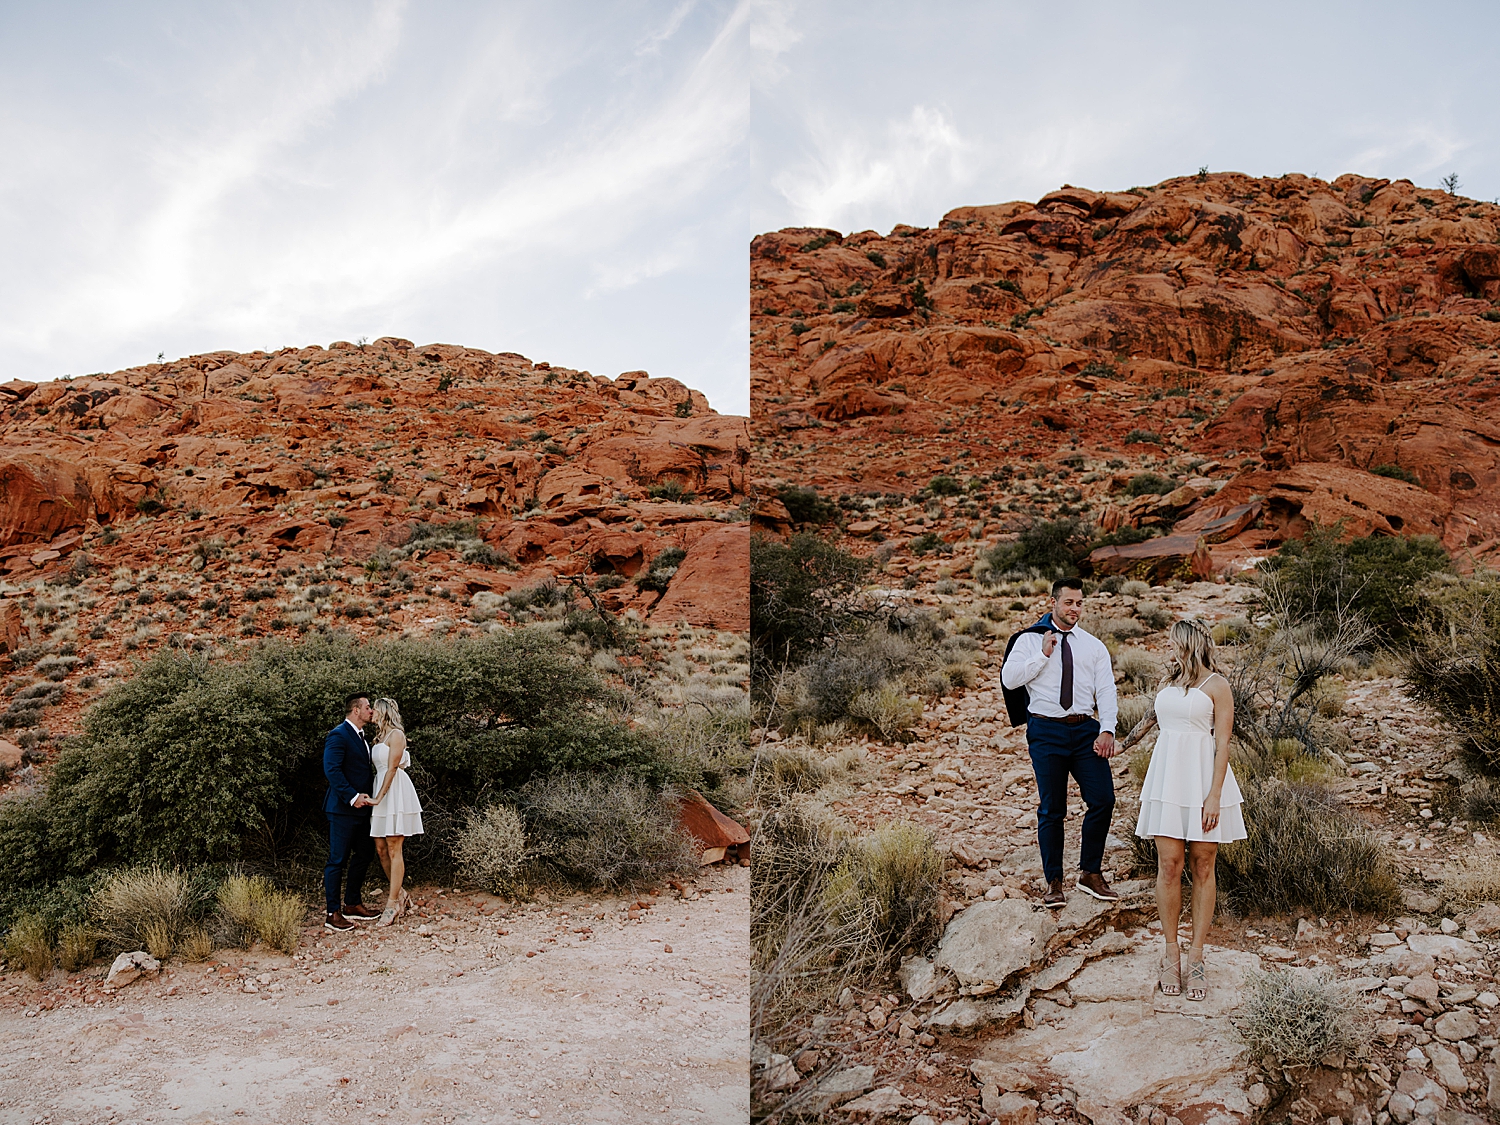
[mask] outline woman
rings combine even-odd
[[[378,925],[387,927],[407,908],[409,897],[403,888],[404,876],[403,841],[408,836],[423,833],[420,804],[414,786],[406,772],[412,760],[406,750],[406,738],[399,708],[394,699],[382,698],[374,702],[372,718],[377,726],[377,741],[372,750],[372,760],[377,772],[374,780],[375,802],[371,817],[371,831],[380,861],[390,881],[389,895]]]
[[[1157,724],[1161,728],[1143,785],[1136,835],[1155,839],[1158,858],[1156,899],[1165,945],[1158,983],[1164,995],[1177,996],[1183,989],[1178,932],[1181,903],[1181,878],[1186,850],[1192,873],[1192,927],[1186,1000],[1201,1001],[1206,997],[1206,972],[1202,952],[1216,901],[1215,863],[1218,844],[1247,836],[1241,811],[1242,796],[1229,765],[1229,744],[1234,721],[1234,703],[1230,686],[1216,668],[1213,637],[1200,621],[1179,620],[1169,630],[1172,655],[1163,685],[1155,697],[1154,713],[1148,714],[1121,744],[1126,750]]]

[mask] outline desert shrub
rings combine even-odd
[[[569,587],[558,583],[554,579],[548,578],[533,586],[510,591],[504,597],[513,611],[518,612],[544,610],[566,605],[571,600],[572,592]]]
[[[190,924],[203,915],[212,899],[212,889],[203,876],[152,865],[113,871],[106,876],[96,895],[95,908],[106,941],[113,947],[125,950],[145,949],[160,959],[167,958]]]
[[[655,555],[648,566],[638,573],[635,580],[638,588],[655,591],[665,592],[671,580],[677,572],[687,553],[682,547],[669,547]]]
[[[1134,475],[1123,489],[1126,496],[1137,497],[1144,495],[1159,495],[1170,493],[1176,486],[1174,481],[1162,475],[1150,472],[1144,472]]]
[[[1094,540],[1091,546],[1095,548],[1106,546],[1124,546],[1143,542],[1158,535],[1157,531],[1152,528],[1137,527],[1129,525],[1122,525],[1113,531],[1100,536]]]
[[[1152,631],[1164,629],[1173,623],[1175,619],[1174,615],[1158,602],[1150,601],[1142,601],[1137,604],[1135,611],[1136,618]]]
[[[518,813],[506,805],[497,803],[470,813],[463,832],[454,846],[454,853],[464,877],[492,893],[503,895],[514,893],[523,882],[522,873],[524,866],[531,856],[523,823]]]
[[[1147,693],[1123,696],[1119,701],[1117,716],[1117,734],[1121,739],[1126,735],[1145,717],[1154,711],[1154,696]]]
[[[679,711],[660,711],[648,728],[661,752],[673,762],[673,772],[682,782],[700,791],[706,799],[724,811],[732,811],[750,799],[745,780],[754,758],[749,746],[752,724],[751,710],[748,697],[729,704],[709,703],[689,706]]]
[[[691,843],[678,829],[675,804],[668,795],[628,775],[580,775],[563,773],[535,779],[516,793],[527,834],[548,865],[567,879],[584,886],[619,886],[652,880],[696,865]]]
[[[964,485],[957,479],[948,475],[938,475],[931,479],[927,489],[933,496],[958,496],[964,492]]]
[[[1292,913],[1300,909],[1325,914],[1352,912],[1387,913],[1401,904],[1396,868],[1389,854],[1362,820],[1323,788],[1273,779],[1242,779],[1247,839],[1224,845],[1219,850],[1219,884],[1230,907],[1243,914]]]
[[[211,933],[203,926],[194,926],[189,928],[179,944],[178,953],[182,960],[189,962],[200,962],[212,955],[215,945]]]
[[[1230,645],[1239,644],[1253,635],[1253,627],[1245,618],[1236,616],[1219,622],[1212,626],[1211,633],[1216,645]]]
[[[1406,537],[1376,536],[1342,541],[1342,528],[1314,526],[1302,540],[1289,540],[1275,555],[1261,563],[1262,570],[1278,577],[1289,608],[1300,619],[1328,619],[1348,610],[1357,613],[1375,630],[1375,639],[1386,644],[1409,645],[1421,603],[1419,588],[1429,576],[1453,572],[1451,560],[1436,538],[1429,536]]]
[[[1089,552],[1092,530],[1075,516],[1056,520],[1038,520],[1022,531],[1014,542],[997,545],[982,555],[990,574],[996,577],[1018,572],[1035,571],[1052,578],[1076,572],[1078,561]]]
[[[1372,474],[1403,481],[1421,487],[1421,480],[1413,471],[1397,464],[1382,464],[1369,469]]]
[[[217,893],[218,919],[222,939],[225,945],[247,947],[255,940],[289,955],[297,950],[301,927],[307,913],[306,906],[296,894],[277,890],[266,877],[231,874],[220,886]],[[196,927],[183,937],[193,936],[195,953],[202,940],[191,933]]]
[[[100,935],[92,925],[75,923],[63,927],[58,934],[57,949],[58,960],[64,969],[71,972],[76,972],[88,967],[94,960]]]
[[[799,533],[783,543],[769,536],[752,535],[750,589],[752,646],[757,659],[751,664],[757,675],[768,673],[788,662],[799,661],[831,637],[858,631],[863,619],[853,598],[868,568],[868,563],[809,533]]]
[[[1280,967],[1267,970],[1252,969],[1245,974],[1243,1006],[1232,1021],[1255,1057],[1270,1056],[1283,1066],[1313,1066],[1328,1054],[1353,1052],[1369,1041],[1369,1032],[1360,1019],[1355,994],[1325,972],[1294,971]]]
[[[835,503],[821,496],[814,486],[784,485],[777,490],[777,497],[786,508],[792,520],[799,524],[823,524],[835,519],[839,511]]]
[[[908,946],[925,944],[938,930],[937,908],[942,894],[943,859],[930,832],[911,823],[888,824],[850,844],[822,890],[838,927],[862,933],[863,948],[855,956],[879,959],[896,954]]]
[[[582,660],[555,637],[522,628],[478,638],[380,641],[362,645],[343,635],[320,636],[300,645],[268,640],[237,661],[163,652],[85,712],[83,734],[65,745],[44,795],[0,802],[0,843],[17,845],[0,855],[0,893],[28,878],[48,879],[123,858],[166,864],[192,864],[238,856],[247,838],[285,848],[305,826],[321,829],[324,791],[321,753],[324,737],[342,718],[342,698],[352,685],[401,700],[419,787],[457,805],[477,804],[487,792],[524,785],[535,774],[561,771],[631,773],[659,786],[672,778],[672,765],[645,734],[625,727],[612,708],[614,698]],[[235,731],[231,769],[224,768],[225,730]]]
[[[41,980],[53,969],[54,955],[51,932],[46,920],[37,914],[26,914],[17,919],[10,928],[5,941],[5,954],[9,962],[22,968],[36,980]]]
[[[1135,428],[1128,433],[1124,440],[1125,444],[1138,444],[1142,443],[1157,444],[1162,444],[1162,439],[1160,435],[1153,431]]]
[[[1163,668],[1157,660],[1143,650],[1132,647],[1121,648],[1114,658],[1114,667],[1131,691],[1141,693],[1152,691],[1159,683],[1163,674]],[[1129,727],[1121,719],[1121,730],[1129,731]]]
[[[919,722],[923,712],[922,701],[911,697],[895,684],[884,684],[874,689],[861,692],[852,699],[846,709],[847,716],[865,722],[879,731],[882,738],[890,740],[911,729]]]
[[[764,747],[757,753],[751,773],[752,788],[757,801],[762,804],[775,804],[785,801],[793,794],[815,792],[829,779],[829,773],[821,763],[805,752],[773,745]]]
[[[1139,599],[1150,595],[1151,587],[1146,583],[1136,578],[1122,583],[1118,592],[1123,595]]]
[[[1414,699],[1433,708],[1458,737],[1465,752],[1491,774],[1500,774],[1500,577],[1492,572],[1427,588],[1422,594],[1422,610],[1406,670],[1407,692]]]
[[[1098,636],[1102,639],[1127,640],[1144,636],[1147,631],[1142,623],[1131,617],[1118,617],[1096,618],[1092,617],[1082,623],[1085,630]]]
[[[1478,775],[1465,783],[1460,792],[1460,804],[1463,818],[1476,823],[1493,825],[1500,822],[1500,784],[1488,777]]]

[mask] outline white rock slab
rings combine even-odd
[[[950,972],[963,984],[972,985],[987,981],[1002,982],[1013,973],[1038,961],[1045,951],[1047,942],[1057,930],[1057,924],[1048,911],[1034,908],[1023,900],[1006,899],[997,901],[983,901],[973,904],[950,923],[941,940],[934,965]]]

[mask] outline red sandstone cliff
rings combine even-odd
[[[1254,503],[1248,527],[1219,526],[1222,556],[1262,551],[1316,520],[1345,519],[1351,533],[1436,533],[1452,551],[1493,558],[1500,535],[1500,207],[1399,182],[1346,175],[1331,183],[1294,174],[1274,179],[1215,173],[1117,193],[1066,187],[1037,201],[957,208],[935,230],[899,226],[888,235],[801,229],[764,234],[752,242],[752,392],[757,481],[763,494],[780,483],[811,484],[838,495],[864,534],[897,534],[910,516],[858,510],[861,495],[911,491],[939,472],[963,478],[1030,463],[1100,470],[1071,479],[1076,509],[1108,527],[1149,519],[1160,498],[1120,503],[1121,470],[1152,468],[1203,483],[1167,511],[1167,525],[1194,512],[1204,524]],[[967,523],[974,539],[1015,525],[1015,503]],[[762,502],[761,521],[778,526],[777,504]]]

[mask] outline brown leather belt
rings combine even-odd
[[[1028,713],[1030,718],[1040,719],[1046,721],[1074,725],[1092,720],[1094,716],[1085,714],[1072,714],[1065,717],[1057,717],[1040,715],[1036,713]]]

